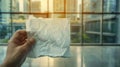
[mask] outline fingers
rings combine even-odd
[[[22,46],[23,49],[24,47],[26,51],[30,51],[30,50],[35,43],[35,39],[33,38],[29,38],[31,39],[27,39],[26,43]]]
[[[20,41],[24,39],[21,38],[27,38],[27,32],[24,30],[19,30],[17,31],[13,34],[13,35],[10,40],[10,42]]]
[[[33,38],[31,38],[27,40],[26,45],[27,46],[31,46],[35,43],[35,39]]]
[[[24,30],[19,30],[15,32],[13,36],[13,38],[18,38],[23,36],[27,36],[27,32]]]
[[[23,51],[29,51],[35,43],[35,39],[33,38],[28,38],[27,36],[27,32],[24,30],[18,30],[18,32],[17,30],[11,38],[9,42],[11,44],[12,42],[12,45],[9,46],[12,46],[13,45],[13,47],[20,46]]]

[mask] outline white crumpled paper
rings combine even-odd
[[[28,56],[32,58],[44,56],[57,57],[70,57],[70,49],[69,51],[70,47],[70,24],[68,20],[69,19],[63,18],[36,18],[32,16],[30,16],[26,23],[26,29],[28,32],[28,37],[34,37],[36,39],[36,43],[32,50],[29,54]]]

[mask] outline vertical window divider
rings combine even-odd
[[[102,9],[102,14],[100,26],[100,32],[101,32],[100,36],[100,40],[101,46],[100,47],[102,50],[101,49],[102,55],[101,57],[103,61],[103,55],[104,49],[103,45],[104,47],[103,43],[103,39],[102,41],[103,37],[103,25],[104,13],[104,0],[102,0],[102,5],[101,3]],[[103,67],[103,64],[102,65]]]
[[[66,19],[66,14],[67,8],[66,10],[67,4],[67,0],[64,0],[64,16]]]
[[[82,7],[81,19],[81,44],[83,47],[84,38],[83,37],[84,31],[83,27],[84,29],[83,25],[84,15],[83,16],[84,8],[84,1],[82,0],[82,5],[81,9]]]
[[[50,8],[49,3],[51,1],[47,0],[47,18],[49,18],[50,10],[50,9],[49,6]]]
[[[102,41],[103,37],[103,25],[104,13],[104,0],[102,0],[102,5],[101,3],[102,9],[101,8],[102,12],[102,15],[100,23],[100,43],[102,47],[103,45],[103,39]]]
[[[13,33],[13,22],[12,11],[12,1],[10,1],[10,21],[11,33],[11,37]]]
[[[47,0],[47,18],[49,18],[49,0]],[[47,58],[48,62],[47,60],[48,65],[47,63],[48,67],[49,67],[50,64],[49,63],[50,61],[48,60],[50,60],[48,56]],[[47,51],[49,51],[48,48]],[[48,45],[48,47],[49,47],[49,46]]]
[[[31,11],[31,2],[33,1],[29,0],[29,10],[28,14],[32,14]]]
[[[84,30],[83,27],[83,21],[84,17],[83,13],[84,9],[84,0],[81,0],[82,7],[81,5],[82,12],[81,10],[82,14],[81,12],[81,47],[82,45],[81,50],[81,67],[83,67],[83,44],[84,46],[83,41],[84,43],[83,39],[84,41],[83,37],[83,33],[84,35],[83,30]]]

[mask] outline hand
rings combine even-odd
[[[3,64],[2,63],[0,67],[20,67],[23,63],[25,60],[28,53],[32,47],[35,42],[36,41],[32,38],[29,38],[28,40],[27,36],[27,32],[24,30],[20,30],[16,32],[15,32],[13,36],[11,38],[8,43],[7,53],[4,61]]]

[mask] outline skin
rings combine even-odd
[[[24,30],[18,30],[18,31],[14,33],[14,34],[11,38],[8,43],[8,46],[6,56],[3,62],[0,66],[1,67],[21,67],[21,66],[25,60],[27,55],[31,49],[32,47],[35,43],[35,39],[33,38],[28,38],[27,36],[27,32]]]

